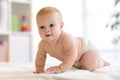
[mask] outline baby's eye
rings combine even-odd
[[[39,29],[44,29],[44,26],[40,26]]]
[[[54,27],[54,24],[51,24],[48,26],[53,27]]]

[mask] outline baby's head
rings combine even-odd
[[[63,23],[61,14],[59,10],[53,7],[45,7],[43,8],[37,13],[36,18],[38,28],[40,36],[43,38],[50,38],[50,35],[56,36],[57,37],[61,34],[63,25],[65,24]]]
[[[61,22],[62,22],[62,16],[60,11],[54,7],[45,7],[40,10],[38,12],[36,16],[36,20],[38,25],[41,20],[40,18],[43,16],[45,16],[49,14],[52,14],[57,17],[55,18]]]
[[[62,17],[60,11],[54,7],[45,7],[43,8],[38,12],[36,17],[38,18],[39,16],[43,16],[50,13],[57,13],[60,19],[62,20]]]

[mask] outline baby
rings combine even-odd
[[[86,39],[82,37],[77,38],[63,31],[62,29],[64,25],[61,14],[59,10],[53,7],[44,7],[38,12],[36,18],[39,34],[40,35],[42,39],[39,44],[38,49],[38,51],[36,57],[35,66],[36,64],[36,73],[41,73],[45,72],[50,73],[59,73],[64,72],[74,66],[74,67],[91,71],[94,71],[95,69],[102,68],[104,66],[108,65],[110,64],[104,61],[104,60],[100,58],[100,55],[98,51],[93,44]],[[44,70],[45,62],[47,53],[51,56],[56,58],[62,62],[62,63],[56,66],[49,67],[48,69]]]

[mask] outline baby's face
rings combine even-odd
[[[40,15],[38,19],[37,17],[37,21],[38,29],[39,33],[42,39],[49,41],[54,41],[52,40],[58,39],[61,33],[63,24],[61,20],[56,13],[49,13],[49,14],[41,16]]]

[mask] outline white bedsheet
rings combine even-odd
[[[120,65],[114,65],[113,67],[113,65],[105,67],[101,69],[95,70],[97,71],[92,72],[85,70],[79,70],[75,68],[73,68],[70,70],[63,73],[57,74],[46,74],[48,73],[35,74],[32,72],[36,69],[35,68],[33,64],[23,64],[25,65],[19,64],[4,63],[0,63],[0,80],[120,80]]]

